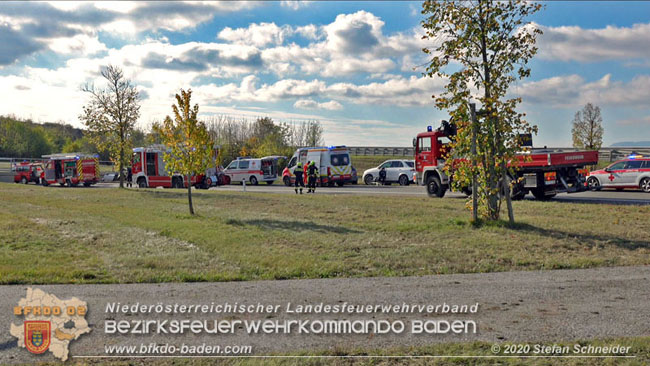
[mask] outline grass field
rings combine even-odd
[[[600,366],[615,365],[638,366],[650,364],[650,337],[639,337],[637,338],[625,338],[571,342],[557,342],[544,344],[550,346],[555,345],[572,347],[576,344],[583,346],[608,346],[619,345],[630,348],[627,354],[631,358],[524,358],[520,357],[502,358],[465,358],[461,357],[441,358],[372,358],[367,356],[407,355],[412,356],[468,355],[489,357],[494,355],[491,351],[492,344],[483,342],[435,344],[430,346],[375,350],[347,350],[343,349],[320,352],[301,353],[293,355],[322,356],[327,357],[299,358],[248,358],[244,357],[225,359],[170,359],[162,360],[146,359],[104,360],[100,359],[68,362],[73,365],[95,365],[128,366],[153,365],[162,366],[180,366],[191,365],[202,366],[215,364],[233,366],[264,365],[282,366],[297,365],[310,365],[315,366],[326,365],[375,366],[398,365],[495,365],[508,366],[513,365],[545,366],[552,365],[575,366]],[[330,356],[362,356],[357,358],[332,357]],[[532,352],[527,355],[536,356]],[[48,363],[41,366],[56,364]]]
[[[0,183],[0,283],[114,283],[180,281],[223,281],[234,280],[413,275],[650,264],[650,227],[647,223],[650,207],[522,201],[514,203],[518,224],[513,229],[501,224],[474,228],[469,223],[464,199],[416,197],[330,195],[295,195],[209,191],[198,191],[193,195],[198,216],[187,215],[187,199],[185,190],[125,190],[102,188],[64,188]]]

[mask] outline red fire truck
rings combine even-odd
[[[97,155],[91,155],[74,153],[45,155],[45,168],[42,177],[42,184],[45,186],[58,183],[62,186],[66,185],[72,187],[81,184],[88,187],[99,182],[100,178],[99,160]]]
[[[163,159],[163,154],[169,151],[164,145],[153,145],[148,147],[139,147],[133,149],[132,164],[132,180],[138,187],[143,188],[151,187],[152,188],[160,187],[171,188],[187,188],[186,178],[179,174],[175,174],[169,175],[165,169],[166,165]],[[191,184],[197,188],[208,188],[208,184],[205,174],[194,176],[191,177]]]
[[[40,185],[41,177],[43,170],[43,164],[40,162],[29,162],[25,161],[20,163],[14,164],[12,165],[12,169],[15,173],[14,178],[14,183],[19,183],[28,184],[29,182],[33,182]]]
[[[583,191],[588,189],[585,184],[585,167],[598,164],[598,151],[558,151],[550,149],[531,149],[530,151],[517,154],[518,166],[514,176],[510,177],[513,182],[511,193],[512,199],[522,199],[530,191],[538,201],[550,199],[560,192],[570,193]],[[445,193],[451,186],[451,180],[443,169],[445,162],[445,152],[455,129],[442,127],[434,131],[429,125],[426,132],[420,133],[413,141],[415,151],[416,183],[427,186],[427,193],[432,197],[443,197]],[[461,190],[467,194],[471,193],[471,188],[467,187]]]

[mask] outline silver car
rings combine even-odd
[[[641,189],[645,192],[650,193],[650,158],[637,158],[635,157],[617,161],[603,169],[590,172],[587,178],[587,184],[593,190],[598,190],[602,188],[613,188],[620,190],[627,188]]]
[[[385,168],[386,172],[386,183],[398,183],[401,185],[408,185],[413,178],[413,175],[415,171],[413,160],[388,160],[377,167],[366,170],[363,174],[363,180],[365,184],[370,185],[378,181],[379,173],[382,168]]]

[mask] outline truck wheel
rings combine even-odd
[[[374,181],[373,177],[370,173],[363,178],[365,184],[368,185],[372,185]]]
[[[250,184],[253,185],[258,185],[258,181],[256,177],[255,176],[251,176],[250,179]]]
[[[28,184],[28,182],[26,178],[24,177],[22,177],[20,181],[22,184]]]
[[[445,196],[446,189],[441,183],[439,178],[435,176],[432,175],[427,178],[426,186],[427,188],[427,192],[430,197],[437,197],[441,198]]]
[[[91,185],[91,183],[89,182],[85,182],[83,183],[84,187],[90,187]]]
[[[401,175],[399,178],[399,183],[401,186],[405,186],[409,185],[409,180],[407,176],[405,175]]]
[[[643,178],[640,183],[640,187],[644,192],[649,193],[650,193],[650,178],[646,178],[648,177],[644,178]]]
[[[290,187],[291,185],[291,180],[289,176],[284,176],[283,178],[283,182],[285,186]]]
[[[346,182],[341,182],[343,181],[335,183],[340,187],[343,187],[345,183]]]
[[[590,177],[587,181],[588,186],[590,190],[598,191],[602,189],[600,183],[597,178],[593,177]]]
[[[472,188],[470,187],[462,187],[461,190],[461,192],[467,196],[471,196],[472,194]]]
[[[147,188],[147,184],[145,179],[144,178],[140,178],[139,180],[138,178],[137,184],[138,182],[138,187],[141,188]]]
[[[72,180],[66,180],[66,186],[68,187],[72,187],[73,185],[71,181]]]
[[[271,185],[275,182],[273,181],[268,181],[266,183],[269,185]]]

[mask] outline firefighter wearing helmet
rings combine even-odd
[[[309,166],[308,169],[308,175],[309,179],[308,186],[308,193],[315,193],[316,181],[317,176],[318,172],[318,168],[316,167],[315,162],[312,161]]]
[[[303,188],[305,187],[303,179],[303,174],[304,170],[300,163],[298,163],[294,169],[295,181],[295,190],[296,194],[298,194],[298,190],[300,185],[300,194],[304,193],[303,192]]]

